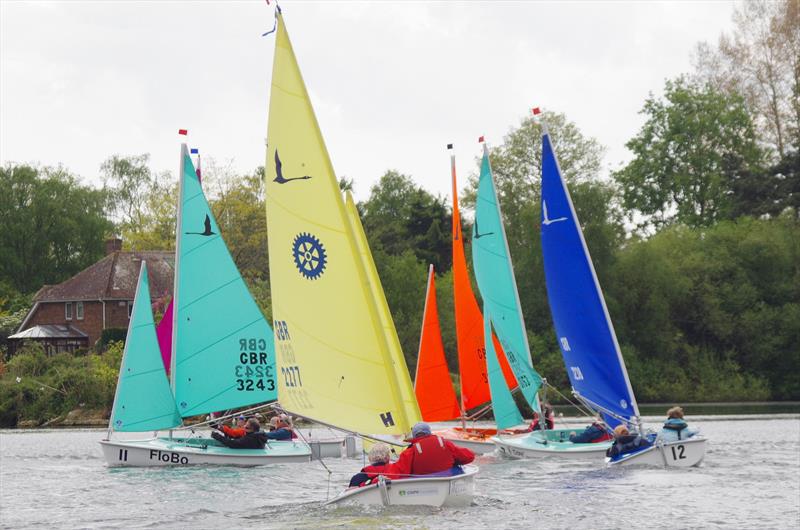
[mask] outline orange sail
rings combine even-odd
[[[426,421],[445,421],[454,419],[460,416],[460,410],[447,365],[440,330],[440,326],[437,307],[433,264],[430,269],[417,364],[414,389],[422,417]]]
[[[456,180],[455,157],[451,153],[451,168],[453,192],[453,210],[452,225],[453,247],[453,274],[455,317],[461,385],[462,406],[465,411],[482,405],[491,399],[488,383],[487,368],[485,357],[484,328],[483,316],[475,298],[468,273],[464,252],[462,230],[458,202],[458,192]],[[493,342],[506,382],[511,389],[516,387],[517,383],[498,340],[493,334]]]

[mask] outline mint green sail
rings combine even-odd
[[[180,414],[184,417],[271,401],[277,398],[274,345],[272,330],[251,295],[226,246],[202,189],[185,144],[182,151],[175,276],[172,373],[175,398]]]
[[[537,392],[541,385],[541,376],[533,369],[527,337],[500,208],[492,176],[487,147],[484,143],[484,150],[476,200],[472,245],[473,266],[480,293],[484,301],[485,313],[489,313],[493,326],[524,397],[535,411],[539,411]]]
[[[182,421],[174,400],[159,349],[151,307],[148,276],[145,262],[142,261],[138,282],[122,359],[112,412],[109,422],[109,428],[116,431],[129,432],[141,432],[153,430],[167,429],[180,425]]]
[[[488,338],[485,342],[487,370],[493,414],[497,425],[497,429],[505,429],[522,424],[524,420],[521,415],[512,395],[506,383],[493,343],[491,329],[492,324],[489,310],[484,304],[484,337]]]

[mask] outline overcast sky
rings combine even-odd
[[[660,93],[665,80],[691,70],[691,52],[698,41],[715,42],[722,31],[730,31],[733,1],[441,2],[285,1],[280,5],[337,174],[354,179],[357,200],[367,199],[370,187],[389,168],[408,174],[432,192],[450,196],[448,142],[455,142],[461,183],[473,169],[480,134],[494,145],[535,106],[562,113],[607,148],[606,167],[615,168],[631,157],[624,146],[644,121],[638,113],[649,92]],[[0,0],[0,160],[65,166],[88,181],[99,184],[99,166],[109,155],[151,153],[153,169],[176,171],[180,128],[190,129],[189,144],[221,162],[232,158],[234,168],[245,172],[263,164],[274,36],[261,37],[273,24],[272,8],[263,1],[91,1],[21,2]]]

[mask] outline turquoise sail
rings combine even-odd
[[[172,428],[181,424],[181,418],[176,406],[160,353],[151,306],[148,276],[145,262],[142,261],[141,268],[125,345],[110,422],[110,428],[116,431],[129,432],[139,432]]]
[[[486,354],[487,371],[493,412],[498,429],[506,429],[523,423],[523,419],[505,380],[493,343],[491,329],[491,321],[488,309],[484,304],[484,331]]]
[[[533,369],[527,337],[500,208],[492,176],[487,149],[485,145],[476,200],[472,245],[473,266],[479,289],[495,330],[524,397],[534,410],[539,411],[537,392],[541,385],[541,376]]]
[[[184,417],[277,400],[277,387],[273,333],[243,280],[226,246],[202,189],[185,144],[182,151],[175,276],[172,374],[175,398],[180,414]]]

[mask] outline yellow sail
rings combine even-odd
[[[282,18],[279,13],[269,112],[267,158],[265,168],[266,202],[274,326],[279,385],[279,400],[284,407],[301,415],[357,432],[380,434],[403,434],[409,431],[409,420],[379,311],[370,288],[370,283],[324,142]]]
[[[383,332],[392,361],[392,365],[399,388],[400,399],[403,404],[407,418],[411,425],[421,420],[421,415],[403,353],[396,330],[374,262],[368,246],[366,235],[363,229],[357,209],[349,191],[346,194],[346,208],[355,234],[356,244],[363,262],[373,299],[377,307]]]

